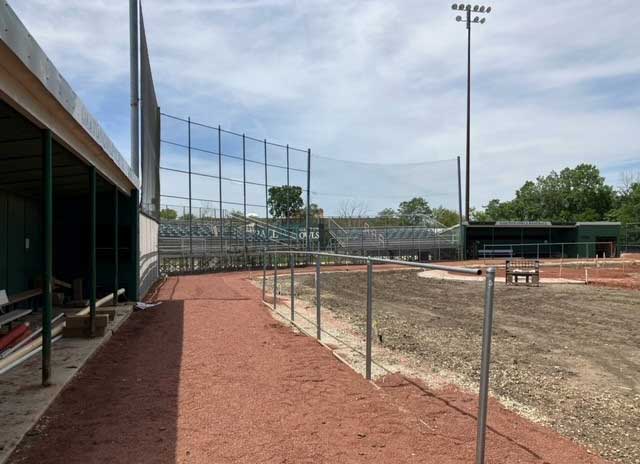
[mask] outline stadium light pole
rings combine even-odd
[[[464,19],[461,14],[456,17],[457,22],[465,22],[466,24],[468,39],[467,62],[467,114],[466,137],[466,157],[465,202],[465,218],[468,223],[470,212],[470,119],[471,65],[471,27],[472,23],[480,24],[484,24],[487,19],[479,17],[478,14],[487,14],[491,12],[492,8],[483,6],[459,3],[461,4],[454,3],[451,10],[465,12]],[[476,16],[472,20],[472,13]]]

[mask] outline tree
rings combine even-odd
[[[160,218],[164,220],[173,220],[177,219],[177,212],[174,210],[167,207],[166,207],[160,211]]]
[[[640,223],[640,181],[627,186],[623,186],[616,199],[616,207],[612,209],[609,215],[610,219],[622,222],[627,224],[636,223]]]
[[[302,188],[297,186],[289,186],[285,185],[280,187],[270,187],[268,191],[269,192],[268,205],[271,215],[275,218],[290,218],[298,214],[304,204],[302,197]]]
[[[408,201],[401,202],[398,209],[398,213],[407,224],[411,225],[418,225],[424,216],[432,216],[432,210],[427,201],[427,200],[421,197],[415,197]]]
[[[517,190],[513,200],[502,202],[498,200],[491,200],[482,214],[476,213],[474,217],[477,221],[481,216],[485,220],[554,221],[572,222],[577,221],[598,221],[606,218],[614,204],[615,196],[612,187],[606,184],[598,169],[594,165],[582,164],[572,168],[565,168],[559,173],[552,171],[546,176],[540,176],[534,181],[526,181],[521,188]]]
[[[446,227],[450,227],[458,224],[460,220],[459,213],[453,210],[446,208],[442,206],[439,206],[432,211],[433,218]]]
[[[395,210],[391,208],[384,208],[384,209],[377,213],[377,217],[380,218],[393,218],[397,216],[397,214]]]
[[[310,203],[309,211],[310,217],[316,219],[324,217],[324,210],[314,203]],[[293,215],[298,219],[306,218],[306,208],[302,207]]]

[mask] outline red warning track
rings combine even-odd
[[[431,392],[398,376],[390,376],[375,387],[336,359],[330,352],[310,338],[299,335],[275,321],[260,302],[260,291],[245,280],[247,276],[238,273],[170,278],[159,290],[157,298],[165,302],[159,307],[134,314],[72,382],[10,458],[9,462],[72,463],[123,462],[188,463],[468,463],[474,460],[476,399],[452,389]],[[488,463],[601,463],[605,462],[549,430],[529,422],[491,402],[489,416]]]

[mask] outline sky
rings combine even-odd
[[[467,31],[448,1],[256,0],[144,0],[143,7],[157,93],[164,112],[256,137],[311,150],[315,155],[353,162],[393,164],[385,167],[336,162],[336,175],[316,179],[311,192],[334,192],[335,199],[319,198],[334,213],[345,198],[362,199],[371,213],[423,192],[433,205],[457,206],[456,156],[465,154]],[[583,162],[596,164],[611,184],[619,184],[622,172],[640,172],[640,53],[640,3],[633,1],[544,1],[494,0],[485,24],[472,26],[471,205],[480,208],[493,198],[510,199],[525,180]],[[129,159],[129,108],[128,4],[127,0],[9,0],[10,5],[106,130],[124,156]],[[165,192],[184,184],[174,176],[162,181]],[[237,164],[225,170],[238,179]],[[215,196],[208,185],[198,195]]]

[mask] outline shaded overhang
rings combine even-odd
[[[138,178],[102,128],[25,27],[5,1],[0,3],[0,97],[38,127],[50,129],[59,143],[86,163],[95,166],[97,171],[107,180],[115,185],[125,194],[130,194],[131,190],[139,188],[140,183]]]

